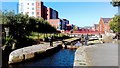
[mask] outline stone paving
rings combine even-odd
[[[102,44],[98,44],[94,46],[88,47],[86,47],[85,51],[88,57],[92,64],[92,66],[118,66],[118,44],[109,43],[106,43]]]
[[[88,46],[84,46],[77,49],[75,55],[74,67],[75,66],[118,66],[118,44],[116,43],[105,43],[103,44],[97,44]]]
[[[84,50],[86,49],[84,48],[86,47],[82,46],[78,48],[75,53],[74,66],[89,66],[88,60],[86,60],[86,54]]]

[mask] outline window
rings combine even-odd
[[[21,3],[21,5],[19,6],[21,6],[20,10],[23,11],[23,3]]]
[[[31,9],[34,10],[34,8]]]
[[[54,22],[51,23],[54,24]]]
[[[27,9],[29,9],[28,7]]]
[[[32,12],[32,16],[34,13],[35,12]]]
[[[39,14],[39,12],[36,13]]]
[[[29,12],[26,12],[26,14],[29,14]]]
[[[29,5],[29,3],[26,4]]]
[[[107,28],[106,25],[104,29],[105,29],[106,32]]]
[[[34,3],[31,4],[34,5]]]
[[[38,5],[39,7],[39,2]]]
[[[40,10],[40,8],[37,8],[37,10]]]
[[[40,16],[37,17],[40,18]]]

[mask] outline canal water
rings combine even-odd
[[[54,54],[48,57],[42,58],[44,59],[40,59],[38,58],[37,60],[31,61],[21,62],[21,63],[9,65],[9,68],[17,68],[15,67],[19,68],[18,67],[20,68],[25,66],[29,67],[33,67],[34,68],[35,66],[39,67],[40,66],[66,66],[73,67],[75,54],[76,49],[62,49],[60,50]],[[77,44],[78,47],[79,43],[79,41]]]
[[[61,49],[61,50],[54,54],[48,57],[46,57],[42,59],[33,61],[29,61],[21,63],[9,65],[9,67],[14,68],[18,67],[31,66],[31,67],[38,66],[38,67],[41,66],[73,66],[74,60],[74,55],[76,50],[74,49],[75,50],[65,49]]]

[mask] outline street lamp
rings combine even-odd
[[[38,32],[38,26],[39,28],[38,22],[35,22],[38,24],[36,26]],[[38,40],[39,38],[39,32],[38,34]]]
[[[4,28],[5,30],[5,38],[7,41],[7,37],[9,36],[9,28]]]
[[[9,36],[9,28],[3,28],[5,29],[6,37]]]
[[[112,0],[111,4],[115,7],[117,6],[118,8],[118,15],[120,15],[120,0]]]

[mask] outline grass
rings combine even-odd
[[[42,33],[32,32],[30,36],[28,38],[36,40],[37,39],[42,39],[50,37],[54,36],[52,37],[61,37],[65,36],[65,35],[61,33],[57,34],[53,33],[55,34],[51,33]]]

